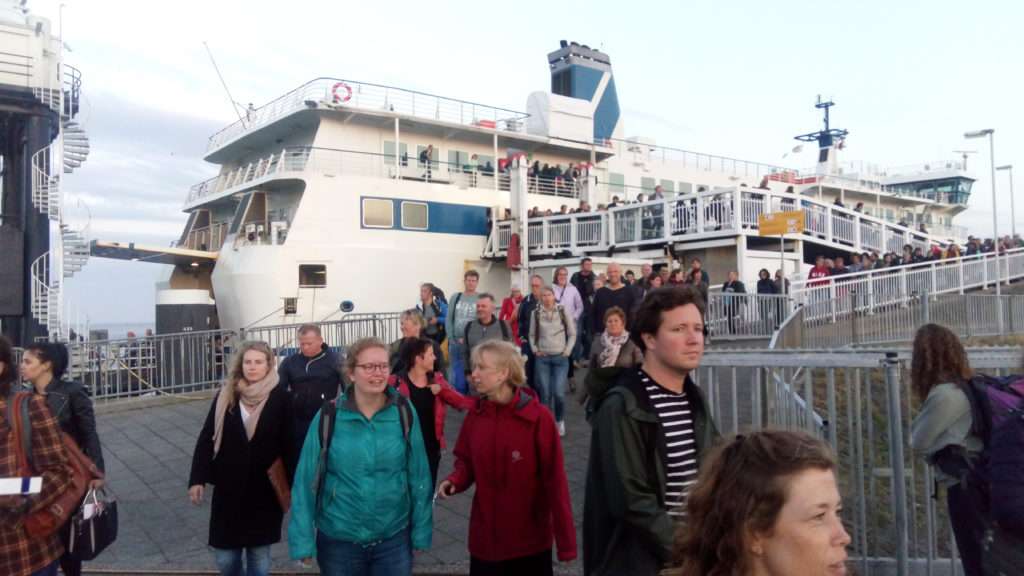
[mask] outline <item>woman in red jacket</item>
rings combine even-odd
[[[408,398],[417,412],[432,479],[431,489],[436,486],[438,469],[441,453],[446,447],[444,435],[446,404],[460,410],[471,409],[475,404],[474,400],[461,395],[445,380],[442,371],[434,371],[436,342],[422,337],[408,341],[401,349],[400,365],[410,367],[389,377],[389,385],[394,386],[404,396]]]
[[[438,493],[444,499],[476,485],[469,526],[470,576],[527,574],[540,576],[553,574],[551,556],[552,540],[557,543],[559,561],[568,562],[577,557],[576,539],[559,434],[553,417],[525,386],[524,360],[513,343],[486,340],[472,351],[472,382],[480,397],[462,425],[454,453],[456,459],[454,472],[439,485]]]

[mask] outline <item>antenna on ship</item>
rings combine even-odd
[[[796,136],[795,139],[802,142],[817,142],[819,146],[818,174],[827,174],[833,172],[835,161],[835,150],[843,148],[845,138],[848,134],[848,130],[832,128],[830,124],[830,108],[836,104],[831,100],[824,101],[819,94],[814,108],[824,110],[823,117],[824,126],[822,130]]]
[[[968,156],[972,154],[977,154],[977,150],[954,150],[953,152],[961,155],[963,160],[962,170],[966,172],[967,170],[967,164]]]
[[[202,41],[214,68],[232,106],[238,116],[240,122],[245,123],[243,116],[239,110],[236,102],[233,98],[224,78],[206,41]]]

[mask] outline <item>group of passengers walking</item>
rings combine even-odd
[[[531,295],[516,304],[518,347],[496,318],[493,298],[476,292],[477,275],[466,272],[466,290],[447,302],[424,284],[420,308],[402,315],[402,340],[389,345],[373,338],[350,345],[343,366],[313,324],[298,329],[298,351],[276,367],[276,353],[263,341],[237,345],[226,380],[212,402],[194,450],[188,493],[193,504],[203,502],[207,485],[213,485],[208,541],[222,575],[266,574],[287,512],[289,556],[328,575],[411,575],[414,552],[432,546],[433,499],[448,499],[475,486],[467,538],[471,575],[553,574],[553,558],[566,563],[577,558],[577,542],[561,440],[564,429],[564,379],[581,333],[573,297],[566,298],[568,272],[557,271],[553,287],[531,277]],[[843,575],[850,538],[843,527],[834,455],[826,443],[800,432],[769,430],[721,439],[702,390],[691,377],[701,362],[707,333],[702,294],[693,287],[651,288],[637,303],[622,298],[619,279],[609,270],[610,291],[589,304],[602,321],[595,331],[584,388],[591,437],[583,506],[583,570],[585,575]],[[913,383],[924,404],[913,425],[912,446],[935,463],[950,450],[973,463],[986,451],[986,439],[978,436],[969,400],[971,372],[959,341],[943,328],[930,325],[920,330],[914,349]],[[81,388],[61,381],[67,355],[43,345],[27,349],[21,371],[39,393],[30,404],[37,473],[44,478],[45,491],[29,501],[29,510],[47,506],[68,480],[67,461],[56,447],[58,425],[71,431],[87,454],[103,466],[90,403]],[[947,491],[954,530],[967,575],[983,574],[983,540],[990,531],[990,505],[965,475],[938,474]],[[29,539],[16,520],[25,511],[0,496],[0,513],[16,521],[0,523],[0,566],[5,574],[55,574],[62,547],[56,535],[42,541]],[[447,408],[466,412],[453,452],[453,472],[439,479]],[[12,348],[0,339],[0,415],[5,415],[14,380]],[[10,446],[0,453],[0,478],[18,475]],[[447,342],[451,373],[446,379],[440,343]],[[532,359],[535,390],[529,386],[528,359]]]

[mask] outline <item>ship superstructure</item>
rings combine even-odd
[[[395,311],[413,305],[418,283],[432,281],[447,291],[458,289],[464,269],[477,268],[483,275],[482,288],[504,294],[510,285],[509,244],[522,243],[533,266],[578,259],[582,255],[627,255],[638,260],[702,254],[714,275],[733,268],[750,280],[764,263],[779,264],[778,243],[757,238],[756,214],[788,206],[804,209],[821,227],[821,233],[788,241],[786,258],[795,272],[818,250],[840,253],[898,246],[902,242],[928,245],[963,239],[951,219],[965,204],[971,180],[956,168],[959,196],[932,192],[926,183],[938,180],[926,171],[901,180],[843,172],[831,155],[809,174],[783,167],[663,147],[643,138],[626,138],[609,55],[582,45],[566,42],[548,56],[552,90],[528,95],[525,113],[393,87],[338,78],[317,78],[256,109],[210,138],[205,159],[222,167],[218,176],[192,186],[184,205],[189,220],[173,249],[96,241],[93,254],[174,264],[170,278],[157,289],[158,332],[322,321],[336,316],[340,301],[349,300],[362,312]],[[673,204],[663,206],[628,204],[658,189]],[[594,212],[564,216],[583,203]],[[848,217],[851,234],[832,224]],[[839,198],[851,213],[833,211]],[[933,224],[928,233],[918,230],[920,222]],[[530,217],[533,208],[552,216]],[[865,206],[853,215],[857,201]]]

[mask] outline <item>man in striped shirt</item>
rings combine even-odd
[[[645,354],[642,369],[622,369],[611,386],[600,390],[595,383],[587,388],[593,400],[592,435],[584,507],[584,572],[585,576],[623,575],[655,576],[670,563],[672,539],[677,522],[685,521],[684,500],[696,477],[701,459],[718,435],[703,394],[689,376],[698,367],[705,348],[704,304],[699,292],[690,287],[668,287],[650,291],[637,311],[630,337]]]

